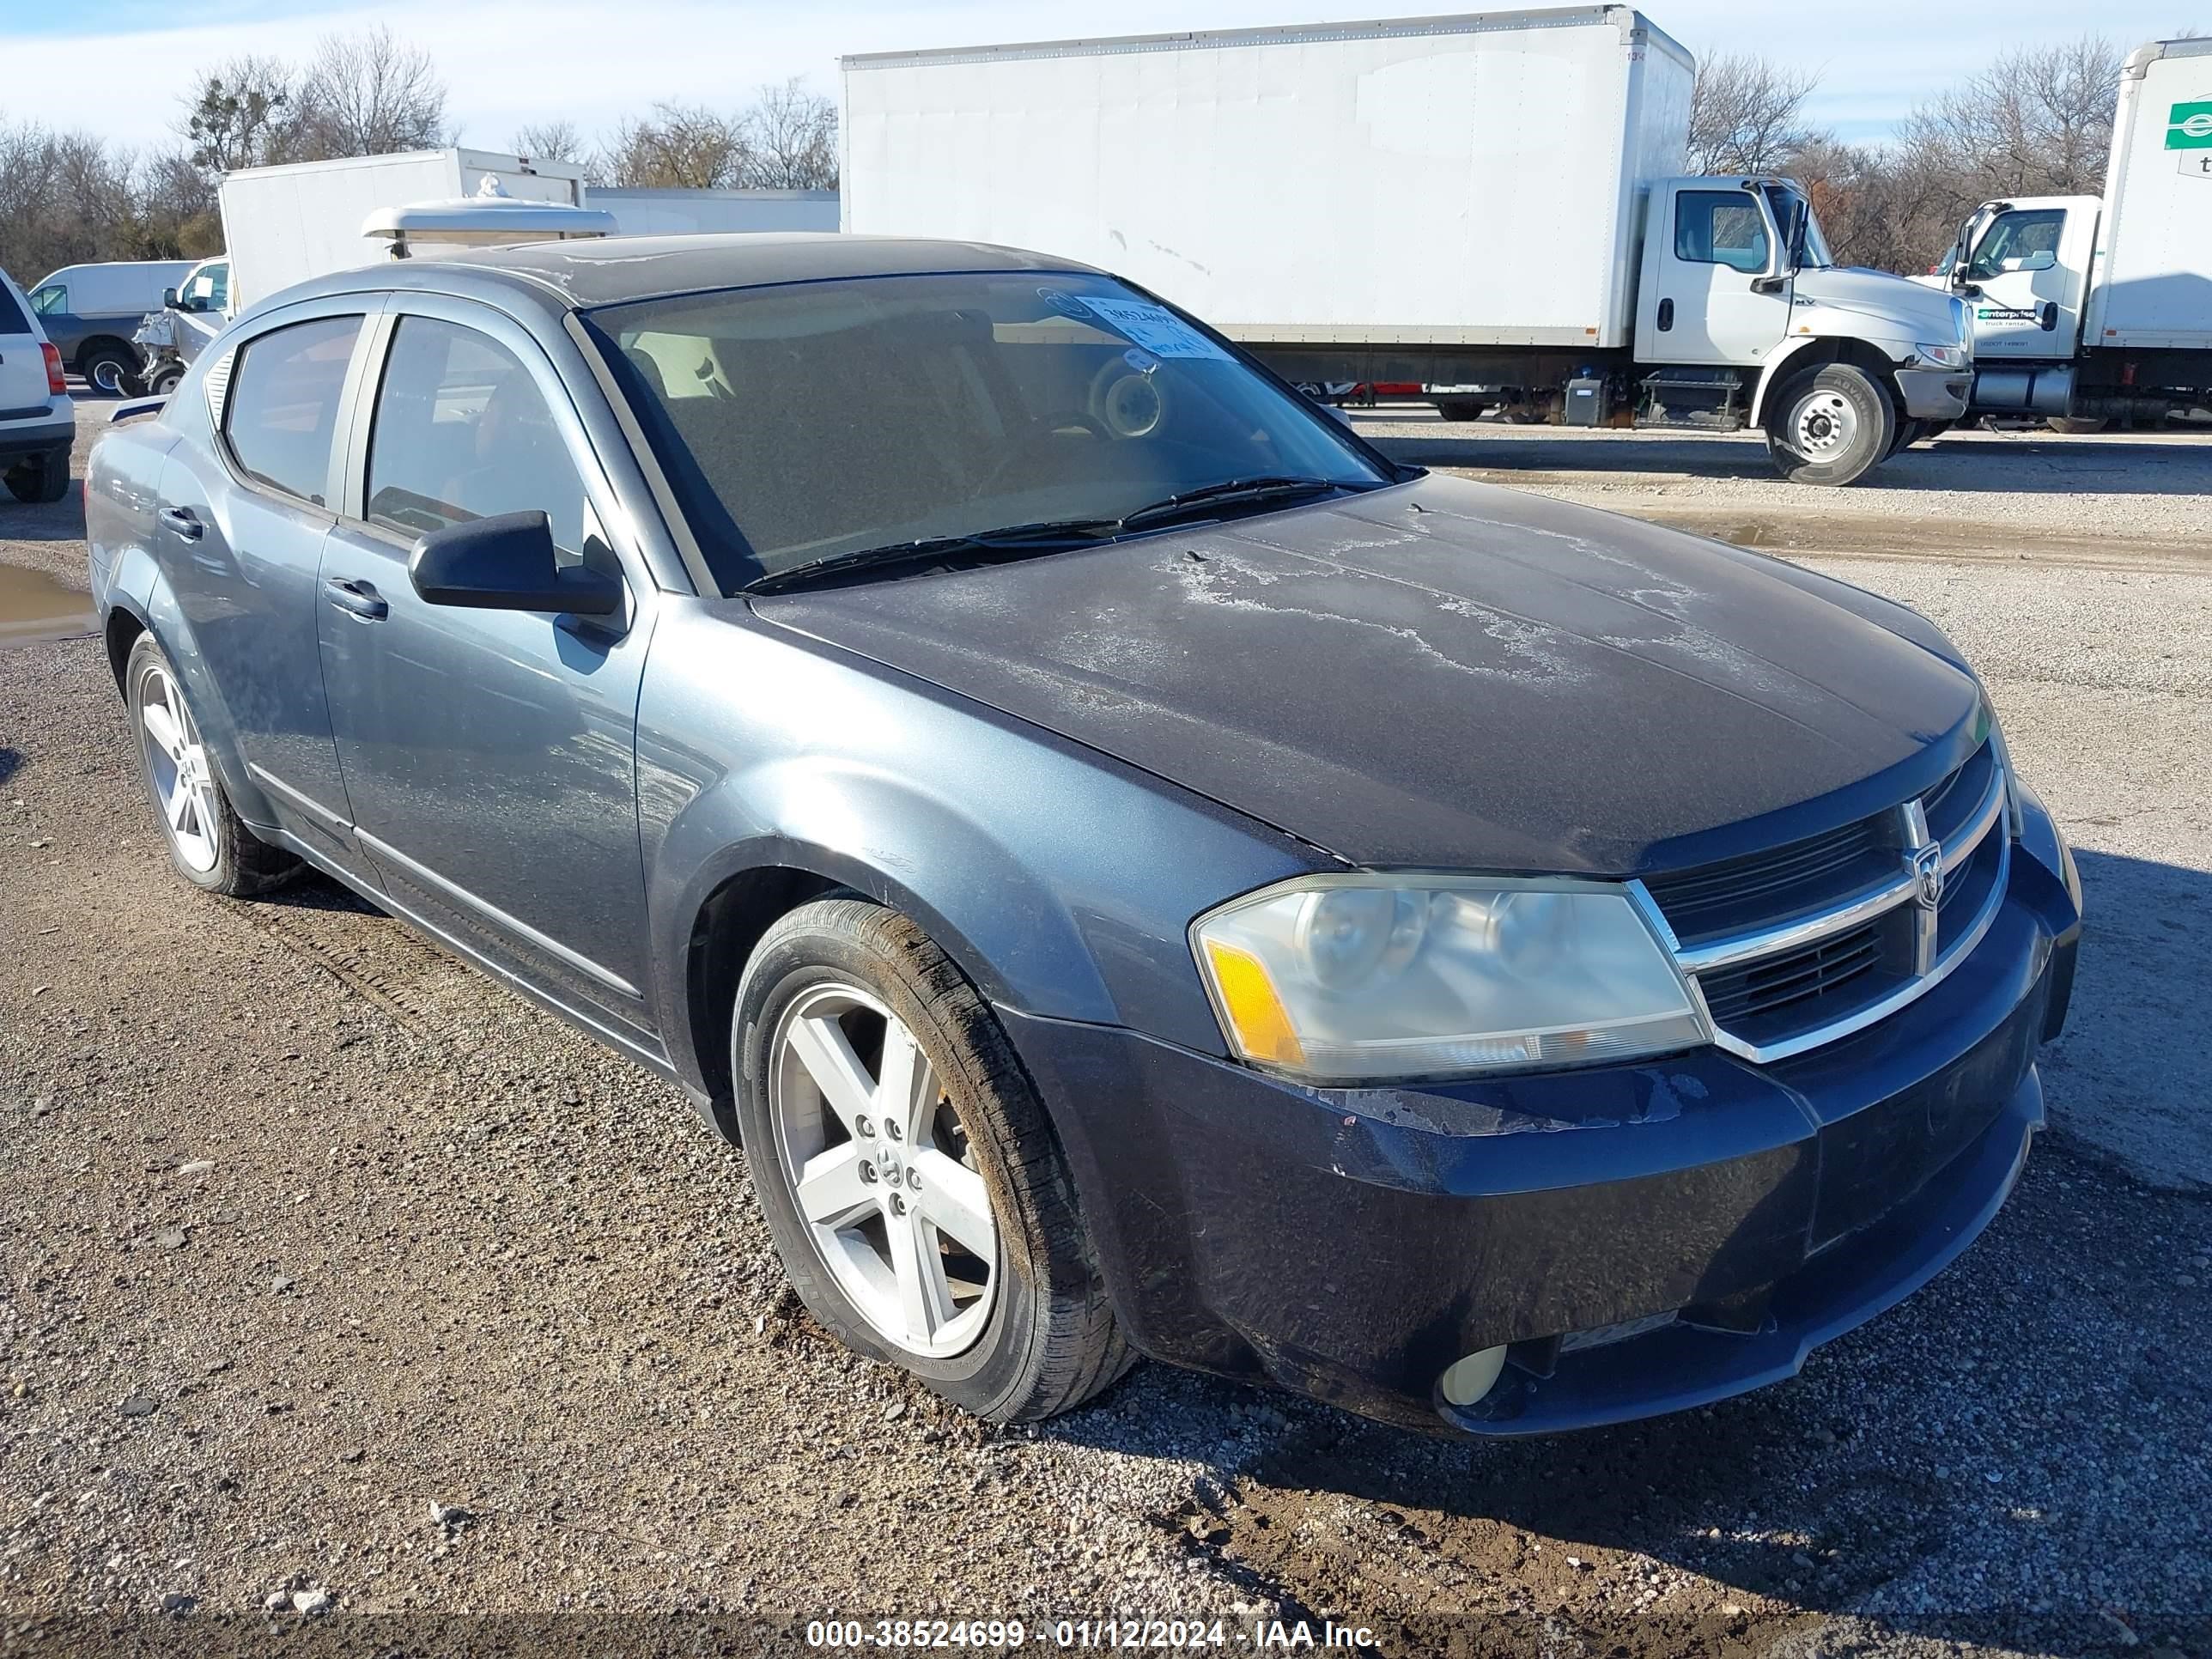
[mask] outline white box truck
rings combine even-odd
[[[2043,415],[2062,431],[2097,430],[2114,419],[2161,421],[2169,412],[2212,405],[2212,39],[2187,39],[2150,43],[2131,53],[2122,71],[2105,195],[2021,198],[1984,202],[1969,216],[1929,283],[1954,289],[1971,306],[1978,363],[1972,404],[1977,413]]]
[[[1761,426],[1786,477],[1843,483],[1964,412],[1971,368],[1964,304],[1891,275],[1834,268],[1802,191],[1783,179],[1681,177],[1694,62],[1684,49],[1626,5],[857,55],[843,58],[843,227],[854,232],[954,237],[1034,248],[1107,268],[1207,320],[1291,381],[1480,386],[1544,418],[1576,423]]]
[[[594,186],[586,189],[584,204],[614,214],[617,235],[650,235],[719,233],[837,232],[841,219],[838,191],[834,190],[760,189],[707,190]]]
[[[456,148],[246,169],[227,173],[219,189],[226,249],[230,260],[229,309],[234,315],[276,291],[314,276],[390,258],[389,240],[363,235],[364,221],[375,210],[477,196],[487,177],[509,198],[581,207],[584,169],[574,163],[532,161],[498,152]]]

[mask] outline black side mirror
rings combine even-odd
[[[612,576],[584,567],[558,568],[547,514],[533,510],[486,517],[427,533],[416,541],[409,556],[409,575],[417,594],[428,605],[605,617],[620,611],[623,595],[623,583]]]
[[[161,305],[163,309],[177,309],[179,306],[179,290],[173,287],[167,287],[161,292]]]

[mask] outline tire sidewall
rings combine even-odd
[[[902,965],[862,936],[835,925],[778,926],[760,945],[740,981],[732,1030],[732,1095],[755,1194],[793,1285],[813,1316],[848,1346],[884,1363],[906,1370],[963,1408],[985,1417],[1022,1388],[1041,1335],[1042,1303],[1031,1267],[1042,1246],[1028,1236],[1029,1218],[1020,1213],[989,1113],[980,1109],[975,1080],[963,1064],[961,1042],[901,970]],[[829,981],[849,982],[875,996],[912,1031],[937,1069],[966,1128],[1000,1227],[999,1294],[990,1319],[970,1348],[948,1359],[916,1356],[884,1340],[851,1303],[819,1253],[784,1170],[766,1086],[768,1051],[785,1012],[805,991]],[[855,900],[807,907],[828,922],[830,908],[865,915],[877,908]],[[786,921],[813,922],[804,910]]]
[[[147,736],[143,720],[143,687],[148,672],[156,667],[167,674],[189,707],[190,695],[170,659],[151,632],[141,633],[127,658],[125,674],[125,702],[143,787],[155,818],[155,826],[172,866],[180,877],[195,886],[213,892],[230,892],[239,885],[238,825],[219,777],[210,781],[216,805],[212,829],[217,857],[208,871],[195,870],[183,861],[167,825],[164,805],[155,786],[146,753]]]
[[[1898,415],[1887,393],[1861,369],[1848,364],[1830,364],[1796,379],[1784,388],[1778,402],[1778,430],[1770,430],[1769,441],[1786,476],[1793,482],[1832,486],[1852,482],[1876,466],[1889,455],[1896,435]],[[1805,398],[1824,390],[1840,392],[1851,401],[1860,432],[1851,449],[1832,461],[1811,461],[1800,455],[1789,442],[1796,409]]]

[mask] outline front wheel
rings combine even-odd
[[[147,790],[161,822],[171,861],[179,873],[196,886],[226,896],[243,897],[267,891],[293,878],[303,867],[290,855],[258,840],[236,816],[212,767],[200,730],[173,666],[151,632],[139,635],[126,660],[125,683],[127,705],[139,745]]]
[[[2064,435],[2089,435],[2104,432],[2110,425],[2109,419],[2096,417],[2076,417],[2060,416],[2047,418],[2047,425],[2053,432]]]
[[[1454,422],[1471,422],[1480,420],[1490,407],[1486,401],[1479,398],[1459,397],[1437,398],[1435,405],[1442,419]]]
[[[1781,390],[1765,431],[1771,456],[1782,476],[1794,483],[1833,486],[1847,484],[1863,476],[1890,453],[1897,431],[1897,414],[1888,393],[1863,370],[1850,363],[1830,363],[1796,379]]]
[[[181,382],[185,371],[181,364],[169,362],[151,372],[145,383],[149,395],[165,397],[173,395]]]
[[[958,968],[909,918],[863,900],[837,897],[806,905],[780,920],[756,948],[738,989],[732,1040],[736,1111],[753,1182],[778,1253],[802,1302],[848,1347],[906,1370],[963,1408],[992,1421],[1035,1420],[1074,1407],[1109,1386],[1133,1363],[1097,1267],[1065,1158],[1046,1114],[991,1008]]]

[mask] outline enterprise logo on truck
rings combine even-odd
[[[2212,149],[2212,100],[2174,103],[2171,108],[2164,147],[2168,149]]]

